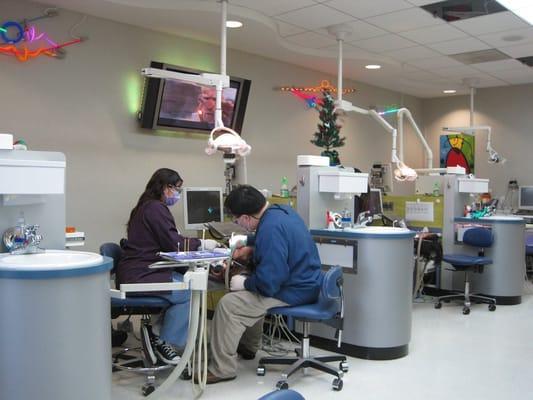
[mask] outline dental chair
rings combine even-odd
[[[492,246],[493,240],[493,233],[488,229],[479,227],[468,229],[464,232],[463,241],[465,245],[478,248],[478,254],[474,256],[467,254],[444,254],[443,261],[452,265],[454,272],[464,272],[464,279],[465,284],[464,293],[441,296],[436,299],[435,308],[439,310],[442,306],[442,301],[459,300],[463,300],[463,314],[467,316],[470,312],[471,300],[476,300],[482,303],[488,303],[488,307],[490,311],[496,311],[496,300],[490,297],[473,294],[470,293],[470,289],[469,272],[483,272],[484,267],[493,263],[492,259],[484,255],[484,249]]]
[[[310,322],[321,322],[337,329],[339,334],[338,339],[338,347],[340,347],[343,326],[344,306],[342,287],[343,280],[341,266],[336,266],[329,269],[324,275],[319,297],[317,303],[290,307],[277,307],[270,309],[268,313],[291,317],[303,323],[303,336],[300,349],[296,350],[297,357],[265,357],[260,359],[257,368],[257,375],[261,376],[265,375],[265,365],[290,365],[290,367],[281,374],[281,379],[276,385],[278,389],[288,389],[288,377],[300,369],[313,368],[335,376],[332,385],[333,390],[338,391],[342,390],[343,384],[343,373],[349,371],[345,356],[338,355],[313,357],[310,354],[309,332]],[[339,370],[325,363],[329,362],[339,362]]]
[[[153,364],[151,360],[147,355],[147,351],[142,343],[140,348],[131,348],[125,347],[117,352],[113,353],[113,372],[119,370],[123,370],[146,375],[146,381],[142,388],[142,395],[147,396],[155,390],[155,377],[158,372],[174,367],[166,364]],[[166,299],[159,297],[155,296],[132,296],[125,299],[111,298],[111,318],[115,319],[121,316],[141,315],[141,325],[150,325],[150,315],[158,314],[171,305]],[[114,275],[115,270],[122,256],[122,249],[117,243],[105,243],[100,246],[100,254],[109,257],[113,259],[113,268],[110,274]],[[141,356],[132,356],[128,353],[134,351]]]

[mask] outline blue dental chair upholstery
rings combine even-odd
[[[261,376],[265,374],[265,365],[290,365],[290,367],[282,373],[281,379],[277,384],[278,389],[288,389],[287,381],[288,377],[298,370],[304,368],[313,368],[337,377],[333,381],[332,388],[338,391],[342,390],[343,383],[342,379],[343,373],[349,371],[345,356],[329,356],[311,357],[309,346],[309,330],[311,322],[321,322],[337,329],[341,336],[344,310],[342,287],[342,267],[336,266],[331,268],[324,274],[323,281],[317,303],[290,307],[276,307],[269,310],[269,314],[276,314],[293,318],[303,323],[303,337],[301,343],[301,347],[297,352],[297,357],[265,357],[260,359],[257,369],[257,375]],[[340,362],[338,370],[325,363],[329,362]]]
[[[258,400],[305,400],[305,398],[300,394],[299,393],[289,389],[285,390],[278,390],[268,393],[265,395],[259,398]]]
[[[158,314],[171,305],[165,298],[154,296],[144,296],[136,295],[123,299],[111,298],[111,318],[115,319],[121,316],[126,316],[141,315],[141,324],[150,325],[150,315]],[[155,374],[160,371],[165,370],[172,367],[168,365],[153,364],[149,357],[146,356],[146,350],[141,343],[141,357],[132,357],[127,354],[131,349],[125,348],[113,354],[113,370],[124,370],[139,373],[146,375],[146,382],[142,388],[143,395],[147,396],[155,390]],[[113,276],[122,256],[122,249],[117,243],[105,243],[100,246],[100,254],[113,258],[113,268],[111,272]]]
[[[471,300],[476,300],[483,303],[488,303],[490,312],[496,310],[496,300],[490,297],[472,294],[470,292],[469,272],[477,272],[482,273],[485,266],[493,263],[492,259],[484,255],[484,249],[492,247],[493,241],[493,235],[491,230],[479,227],[469,229],[464,232],[463,239],[463,243],[466,245],[479,248],[478,255],[460,254],[445,254],[442,260],[452,265],[454,272],[464,272],[465,276],[465,286],[464,293],[442,296],[438,297],[435,303],[435,308],[442,308],[442,301],[457,300],[463,300],[463,314],[468,315],[470,312]]]

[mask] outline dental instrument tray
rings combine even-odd
[[[203,250],[195,251],[173,252],[159,252],[157,255],[164,259],[179,264],[187,264],[193,262],[209,262],[218,261],[226,259],[230,257],[230,249],[222,248],[218,248],[211,251]]]

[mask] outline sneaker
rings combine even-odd
[[[168,364],[177,365],[180,360],[179,356],[171,345],[165,342],[158,338],[157,339],[154,344],[155,352],[158,358],[162,361]]]
[[[154,351],[152,343],[157,340],[155,336],[151,331],[151,327],[143,324],[141,326],[141,335],[142,349],[145,359],[149,361],[152,365],[156,364],[158,360]]]

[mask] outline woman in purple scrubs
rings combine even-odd
[[[200,239],[183,237],[178,231],[169,208],[179,201],[183,180],[176,171],[163,167],[154,173],[147,184],[136,205],[131,212],[127,227],[127,241],[122,244],[123,256],[117,268],[116,278],[119,284],[130,283],[183,282],[183,275],[171,269],[150,269],[149,265],[162,259],[156,253],[189,250],[214,247],[212,241],[206,240],[203,247]],[[174,291],[170,292],[153,293],[158,296],[166,298],[171,304],[165,311],[160,324],[154,324],[153,330],[145,326],[141,327],[141,336],[151,361],[155,364],[158,358],[165,363],[176,364],[179,360],[178,351],[185,347],[189,320],[190,296],[189,291]]]

